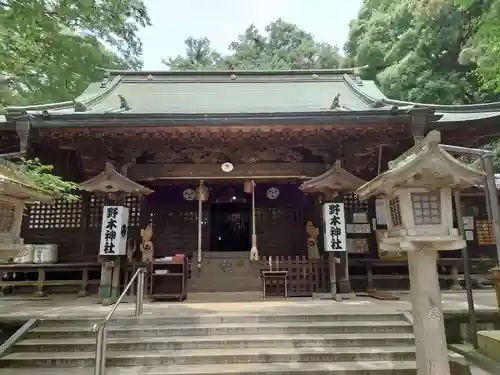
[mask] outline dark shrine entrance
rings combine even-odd
[[[212,203],[210,206],[210,250],[217,252],[226,252],[249,251],[251,247],[251,206],[249,202],[243,202],[228,202]]]

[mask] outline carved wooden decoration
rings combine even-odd
[[[313,225],[312,221],[308,221],[306,225],[306,230],[308,237],[307,241],[308,253],[308,259],[318,259],[320,258],[319,249],[317,243],[318,232],[317,228]]]
[[[153,235],[153,230],[152,223],[149,223],[143,231],[142,236],[142,262],[149,263],[153,262],[154,252],[154,247],[152,241],[151,242]]]

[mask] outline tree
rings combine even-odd
[[[500,92],[500,21],[500,0],[485,0],[480,2],[483,10],[482,14],[473,20],[474,32],[468,41],[460,57],[461,64],[473,64],[477,65],[476,71],[483,89],[496,92]],[[476,1],[471,0],[455,0],[455,2],[467,11],[470,9],[478,6]]]
[[[229,54],[223,55],[212,49],[207,38],[198,39],[190,38],[186,39],[186,56],[177,56],[162,62],[173,70],[209,69],[230,70],[291,69],[322,68],[337,68],[341,66],[342,60],[338,47],[323,43],[316,42],[311,34],[302,30],[296,25],[279,19],[265,27],[266,35],[261,34],[255,26],[251,25],[229,45]]]
[[[141,64],[139,59],[142,52],[142,45],[137,35],[139,28],[151,24],[142,0],[102,0],[98,2],[91,0],[72,1],[62,0],[45,1],[39,0],[0,0],[0,74],[10,80],[8,95],[4,92],[0,99],[0,104],[24,104],[43,103],[68,100],[81,93],[91,81],[99,80],[102,75],[96,68],[138,68]]]
[[[78,185],[72,182],[63,180],[61,177],[52,174],[53,166],[41,164],[39,159],[22,159],[20,164],[18,165],[19,171],[23,174],[38,187],[47,192],[55,197],[68,201],[74,201],[79,199],[79,196],[75,194],[77,190]]]
[[[215,69],[221,58],[221,54],[212,49],[208,38],[201,38],[197,39],[193,37],[190,37],[185,40],[186,50],[186,56],[179,55],[173,58],[161,61],[172,70],[187,70],[210,69]]]
[[[382,91],[391,98],[426,103],[453,104],[462,104],[495,99],[496,94],[479,83],[475,64],[461,64],[459,58],[465,45],[474,33],[476,19],[484,14],[486,8],[479,3],[466,8],[456,5],[453,0],[369,0],[364,2],[357,19],[351,22],[349,38],[345,48],[351,64],[371,66],[366,75],[377,81]]]

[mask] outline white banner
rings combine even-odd
[[[128,227],[129,211],[128,207],[118,206],[104,206],[103,212],[101,233],[100,248],[99,255],[126,255],[126,248]]]
[[[324,234],[324,249],[326,252],[335,251],[347,251],[346,236],[346,230],[344,208],[344,203],[325,203],[323,206]]]

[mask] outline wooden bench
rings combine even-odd
[[[88,285],[99,285],[100,280],[89,280],[89,271],[100,271],[101,267],[100,263],[66,263],[44,264],[4,264],[0,263],[0,272],[2,276],[0,283],[0,296],[4,295],[7,288],[12,288],[24,286],[31,286],[35,287],[35,295],[41,297],[45,295],[44,287],[49,286],[69,286],[73,285],[80,286],[78,293],[79,296],[86,296],[88,293]],[[71,272],[80,274],[80,278],[71,280],[47,280],[46,275],[51,272]],[[4,280],[5,275],[19,274],[17,273],[35,273],[38,275],[37,280]]]

